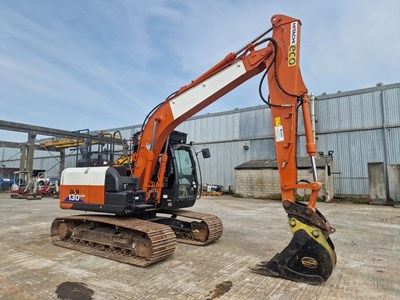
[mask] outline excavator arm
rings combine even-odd
[[[272,28],[261,35],[237,52],[228,54],[224,59],[198,78],[177,91],[160,104],[148,115],[143,126],[137,149],[132,155],[134,166],[134,177],[140,178],[141,189],[147,192],[147,199],[151,199],[155,202],[160,203],[163,180],[167,159],[167,153],[163,151],[170,135],[177,126],[227,93],[259,73],[264,72],[260,88],[260,95],[270,108],[272,117],[283,206],[289,216],[289,224],[294,236],[287,247],[270,261],[261,263],[252,270],[265,275],[283,277],[289,279],[314,284],[320,283],[328,279],[336,263],[336,255],[329,235],[335,231],[329,224],[326,219],[316,208],[316,201],[321,184],[317,179],[315,164],[316,146],[313,140],[307,91],[300,72],[300,21],[283,15],[275,15],[271,18]],[[311,161],[314,180],[306,183],[297,181],[296,153],[297,117],[301,108],[306,136],[306,149]],[[296,203],[296,188],[308,189],[312,192],[308,205]],[[268,81],[269,95],[266,99],[262,93],[262,83],[266,77]],[[263,37],[272,31],[272,37]]]
[[[230,53],[220,62],[204,74],[172,95],[157,107],[148,119],[144,127],[140,138],[138,150],[132,153],[132,159],[135,165],[134,176],[140,178],[140,182],[143,183],[142,189],[147,191],[148,195],[147,199],[155,198],[159,203],[162,186],[162,180],[155,182],[150,181],[160,157],[162,162],[157,177],[162,178],[165,169],[166,155],[160,154],[169,136],[174,129],[183,122],[233,89],[264,70],[266,61],[272,60],[272,56],[273,50],[270,45],[262,49],[258,50],[252,49],[250,54],[240,56],[234,53]]]

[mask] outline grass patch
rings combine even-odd
[[[232,196],[232,197],[237,198],[244,198],[244,196],[242,194],[238,193],[234,193]]]
[[[369,199],[365,198],[349,198],[349,202],[350,201],[354,204],[369,204]]]

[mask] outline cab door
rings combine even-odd
[[[193,154],[192,147],[182,145],[175,149],[174,150],[174,154],[175,158],[178,190],[178,200],[191,200],[196,198],[198,186],[198,179],[195,159]]]

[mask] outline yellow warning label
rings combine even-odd
[[[275,126],[281,126],[281,121],[280,117],[275,117]]]

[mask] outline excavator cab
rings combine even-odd
[[[162,191],[161,207],[167,209],[174,209],[194,206],[200,187],[201,177],[196,152],[191,144],[186,144],[186,134],[181,132],[174,131],[171,135],[169,140],[167,152],[168,156],[164,178],[164,187]],[[202,149],[203,158],[207,158],[210,157],[208,149]]]

